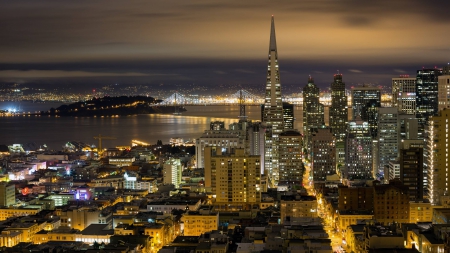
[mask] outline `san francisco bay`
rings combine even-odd
[[[103,141],[103,147],[114,147],[120,145],[131,145],[131,140],[135,139],[153,144],[159,139],[166,144],[172,138],[179,137],[186,141],[200,137],[203,132],[208,129],[211,121],[224,121],[226,126],[238,121],[239,111],[239,106],[235,105],[229,106],[186,106],[187,111],[182,113],[182,115],[158,114],[124,116],[110,117],[64,117],[42,116],[22,116],[2,117],[0,127],[0,144],[21,144],[25,147],[38,147],[46,143],[49,149],[60,150],[67,141],[78,141],[89,144],[98,145],[94,137],[100,135],[113,137],[117,139]],[[60,105],[56,103],[48,103],[39,104],[28,102],[15,103],[9,102],[0,102],[0,109],[7,107],[20,108],[24,111],[34,111],[47,110]],[[259,106],[246,106],[246,113],[249,120],[260,120],[261,112]],[[300,130],[302,113],[300,107],[296,107],[295,112],[296,119],[295,124],[296,128]]]

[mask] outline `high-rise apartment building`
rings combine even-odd
[[[374,165],[374,178],[378,178],[379,176],[384,174],[384,170],[385,166],[389,164],[389,162],[397,160],[399,151],[400,135],[400,126],[398,110],[396,107],[384,107],[378,109],[378,123],[377,121],[378,128],[376,142],[378,146],[376,150],[379,153],[375,156],[377,159]]]
[[[6,182],[0,182],[0,206],[4,206],[8,207],[15,204],[16,200],[15,195],[15,185],[13,184],[9,184]]]
[[[412,115],[416,114],[416,78],[411,78],[407,75],[403,75],[397,78],[392,78],[392,106],[397,107],[400,113]]]
[[[345,84],[342,80],[342,74],[335,74],[333,83],[331,83],[331,105],[329,109],[329,124],[331,128],[333,134],[336,136],[338,140],[343,140],[347,128],[348,116],[348,112],[347,97],[345,91]]]
[[[237,149],[232,154],[222,153],[220,149],[215,147],[205,147],[205,185],[208,189],[210,186],[212,192],[215,197],[215,203],[216,209],[227,210],[250,210],[252,205],[261,203],[261,180],[260,155],[246,155],[244,149]]]
[[[363,121],[367,121],[369,125],[372,137],[375,137],[377,133],[377,108],[381,106],[381,89],[378,87],[360,86],[362,87],[355,87],[351,89],[352,95],[352,106],[353,112],[352,119],[354,120],[359,116]]]
[[[425,159],[425,165],[427,170],[428,196],[430,202],[434,205],[439,204],[440,197],[449,195],[450,172],[449,151],[450,137],[449,139],[450,117],[450,109],[445,109],[439,111],[437,115],[430,117],[428,121],[427,134],[424,159]]]
[[[343,172],[342,177],[350,180],[355,179],[373,179],[372,170],[373,160],[372,156],[373,152],[372,139],[369,128],[368,122],[357,119],[348,123],[348,127],[346,136],[345,141],[345,169]]]
[[[332,133],[330,128],[324,128],[316,128],[312,133],[311,139],[312,147],[312,160],[311,166],[313,177],[313,182],[325,182],[327,176],[336,174],[336,161],[335,157],[336,153],[335,148],[335,138]]]
[[[416,115],[419,119],[421,124],[424,125],[430,116],[435,115],[438,111],[438,77],[443,73],[442,69],[435,68],[433,69],[427,69],[417,70],[416,81]]]
[[[171,158],[165,162],[163,166],[163,180],[164,184],[172,184],[176,187],[174,188],[179,188],[180,184],[181,184],[182,170],[181,159]]]
[[[299,131],[292,130],[282,132],[279,136],[278,142],[279,150],[279,181],[288,182],[292,182],[297,184],[301,184],[303,172],[302,153],[302,136]]]
[[[281,94],[280,73],[277,52],[274,18],[272,15],[271,24],[271,28],[268,59],[268,64],[266,80],[266,85],[265,100],[262,118],[262,121],[268,125],[267,130],[271,130],[266,134],[265,149],[265,171],[267,171],[271,186],[276,186],[278,183],[279,172],[278,171],[279,167],[278,163],[279,159],[278,144],[278,136],[284,129],[283,106]]]

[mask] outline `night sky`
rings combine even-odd
[[[415,75],[415,71],[423,67],[441,67],[450,61],[450,0],[384,0],[372,1],[350,0],[274,1],[261,0],[189,1],[182,0],[148,1],[112,0],[98,1],[30,1],[1,1],[0,6],[0,82],[5,83],[15,82],[28,85],[70,85],[85,88],[116,83],[125,84],[143,84],[161,88],[165,85],[210,87],[206,92],[218,92],[217,87],[236,86],[257,86],[264,90],[269,40],[271,15],[275,15],[275,21],[282,87],[285,92],[301,92],[310,74],[321,88],[328,88],[337,69],[344,75],[344,80],[349,86],[364,83],[371,83],[389,86],[391,78],[403,74]]]

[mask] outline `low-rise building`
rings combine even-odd
[[[318,217],[317,208],[317,200],[315,196],[306,196],[298,194],[293,195],[282,195],[281,197],[280,204],[281,220],[285,220],[286,217]]]
[[[200,212],[188,211],[183,215],[182,220],[184,223],[184,236],[199,236],[204,233],[209,232],[213,230],[217,230],[219,226],[219,213],[205,212]]]

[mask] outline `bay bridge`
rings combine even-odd
[[[193,105],[237,105],[243,103],[246,105],[260,105],[264,103],[264,98],[260,96],[255,95],[243,89],[242,89],[230,95],[212,96],[186,95],[176,92],[166,98],[161,102],[154,106],[173,106],[180,105],[178,106]],[[296,97],[289,97],[283,98],[283,102],[289,102],[293,104],[300,105],[302,104],[302,96]]]

